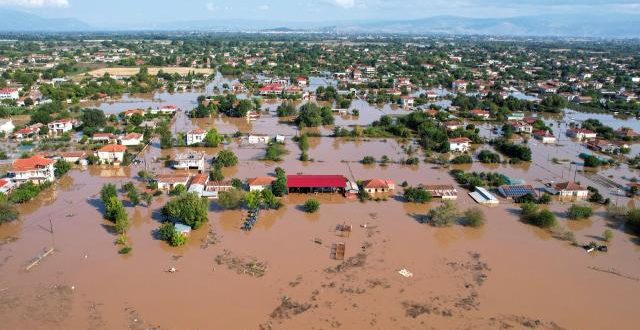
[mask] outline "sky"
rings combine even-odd
[[[236,19],[265,20],[285,22],[353,21],[370,20],[394,20],[415,19],[441,15],[450,15],[470,17],[506,17],[536,15],[563,14],[579,15],[584,14],[599,14],[613,16],[620,14],[629,14],[640,15],[640,0],[232,0],[45,0],[0,0],[0,8],[10,8],[28,12],[45,17],[68,18],[76,18],[93,25],[129,25],[133,23],[166,22],[197,20]]]

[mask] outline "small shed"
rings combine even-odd
[[[184,236],[189,236],[191,232],[191,227],[187,225],[181,223],[177,223],[173,226],[176,231],[177,232]]]

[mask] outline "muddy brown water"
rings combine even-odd
[[[420,205],[404,203],[398,196],[387,196],[386,201],[361,203],[333,195],[289,195],[281,210],[263,212],[252,232],[241,231],[244,211],[222,211],[212,202],[207,225],[193,232],[187,245],[175,249],[153,237],[161,219],[157,213],[169,197],[157,197],[151,206],[127,207],[131,224],[128,235],[133,252],[120,256],[110,224],[102,218],[99,190],[105,182],[120,184],[134,179],[139,169],[172,172],[161,163],[153,162],[154,157],[173,154],[178,150],[159,150],[155,142],[142,156],[144,164],[125,168],[101,167],[77,168],[34,201],[20,207],[22,220],[0,227],[0,329],[331,329],[435,329],[452,328],[635,329],[639,318],[635,312],[640,294],[640,246],[637,239],[625,233],[617,222],[606,219],[602,208],[590,220],[579,222],[565,219],[567,204],[554,203],[550,208],[559,216],[560,225],[573,231],[579,242],[600,241],[601,232],[610,227],[615,234],[608,253],[589,254],[518,220],[518,206],[503,200],[498,207],[481,207],[488,221],[483,228],[473,229],[457,225],[447,228],[435,228],[417,221],[439,202]],[[296,143],[287,142],[288,153],[280,163],[263,162],[264,146],[243,146],[235,142],[219,148],[203,149],[210,159],[222,148],[230,148],[239,156],[239,165],[223,171],[227,177],[245,178],[273,173],[277,165],[289,173],[340,174],[358,179],[387,178],[416,185],[422,183],[454,183],[447,169],[423,163],[417,166],[391,164],[387,166],[358,164],[364,156],[387,157],[396,160],[407,157],[398,141],[377,139],[355,141],[322,137],[310,139],[309,155],[315,161],[301,163]],[[461,166],[473,170],[493,170],[534,183],[537,179],[558,181],[570,175],[568,165],[552,164],[550,154],[569,154],[569,149],[531,143],[535,161],[527,165]],[[213,259],[226,251],[246,260],[251,257],[268,264],[267,273],[258,279],[217,264]],[[295,133],[295,128],[267,117],[243,129],[268,133]],[[175,129],[209,125],[224,128],[225,119],[193,120],[178,116]],[[329,259],[332,243],[346,242],[346,262]],[[307,215],[298,207],[311,197],[321,200],[320,212]],[[30,260],[52,246],[56,251],[27,272],[25,268]],[[461,210],[477,206],[461,187],[457,207]],[[336,236],[335,225],[343,223],[354,225],[350,237]],[[617,181],[634,171],[623,168],[611,171]],[[414,274],[408,279],[397,273],[403,267]],[[228,131],[235,131],[240,124],[228,121]],[[617,202],[625,205],[633,202],[619,195]],[[210,232],[215,232],[217,243],[209,245]]]

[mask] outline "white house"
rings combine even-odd
[[[284,145],[286,138],[284,135],[276,135],[275,140],[275,142],[279,143],[283,143]]]
[[[119,143],[124,146],[136,146],[141,144],[143,140],[143,134],[135,133],[129,133],[119,138]]]
[[[75,127],[78,126],[79,122],[77,120],[73,119],[59,119],[48,123],[49,133],[51,135],[58,135],[63,134],[70,131]]]
[[[452,83],[452,89],[458,91],[466,91],[467,85],[468,84],[466,81],[462,80],[457,80]]]
[[[152,109],[151,112],[153,114],[167,114],[172,115],[176,113],[178,109],[178,107],[174,105],[165,105],[157,109]]]
[[[12,133],[15,128],[15,126],[13,123],[12,119],[1,119],[0,122],[0,132],[4,133],[6,135],[4,136],[8,136],[11,132]]]
[[[116,164],[122,162],[124,158],[124,154],[126,150],[126,146],[114,144],[109,144],[111,145],[106,145],[99,149],[96,153],[96,155],[99,159],[101,163],[112,163]]]
[[[205,162],[204,160],[205,156],[204,153],[199,153],[196,152],[192,153],[185,153],[177,154],[173,162],[173,169],[193,169],[204,170],[205,166]]]
[[[96,143],[114,143],[117,141],[116,136],[111,133],[94,133],[92,137],[91,138],[91,142]]]
[[[566,131],[567,136],[575,138],[581,141],[587,139],[594,139],[597,137],[597,133],[587,129],[581,128],[577,128],[573,129],[570,129]]]
[[[410,108],[414,106],[414,102],[415,100],[413,97],[404,95],[406,96],[401,96],[400,100],[402,107],[406,108]]]
[[[202,143],[207,133],[208,132],[203,129],[199,128],[187,132],[186,137],[186,144],[188,145],[192,145],[200,143]]]
[[[574,182],[565,182],[561,183],[555,184],[555,188],[558,192],[560,199],[564,201],[582,201],[587,199],[589,191],[585,188],[578,184]]]
[[[3,88],[5,89],[0,89],[0,100],[10,99],[11,100],[18,100],[19,98],[19,94],[18,90],[10,88]]]
[[[274,177],[255,177],[257,178],[252,178],[247,180],[247,183],[250,191],[261,191],[270,186],[275,179]]]
[[[469,138],[463,137],[459,137],[461,138],[450,138],[449,141],[449,150],[455,152],[465,152],[469,150],[471,142],[472,142]]]
[[[46,158],[39,155],[38,155],[23,159],[17,159],[13,162],[11,174],[16,182],[21,183],[31,181],[37,184],[55,181],[54,168],[54,160]]]
[[[544,144],[552,144],[556,143],[556,137],[551,132],[544,130],[537,130],[533,132],[534,138],[535,138]]]
[[[531,134],[533,130],[533,126],[523,121],[515,121],[513,122],[509,122],[509,125],[513,128],[514,132],[519,133],[524,133]]]

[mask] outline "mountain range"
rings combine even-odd
[[[408,20],[377,20],[302,22],[286,22],[273,20],[233,19],[200,20],[140,23],[115,26],[95,25],[87,23],[75,18],[47,18],[24,12],[0,8],[0,31],[11,32],[56,32],[99,31],[196,31],[229,32],[239,31],[276,32],[319,32],[344,33],[432,34],[485,35],[520,36],[581,37],[606,38],[640,38],[640,15],[599,16],[595,14],[587,15],[561,15],[527,16],[503,18],[475,18],[452,16],[436,16],[422,19]]]

